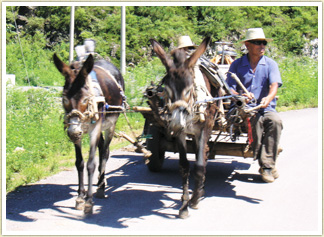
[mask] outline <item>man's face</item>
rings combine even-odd
[[[252,41],[247,41],[245,42],[245,46],[246,46],[248,50],[250,55],[253,56],[262,57],[264,55],[266,46],[267,45],[267,41],[263,40],[250,40]]]

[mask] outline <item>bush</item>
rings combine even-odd
[[[281,76],[283,81],[283,86],[279,89],[278,94],[279,97],[278,104],[279,109],[284,110],[288,108],[293,109],[299,108],[314,107],[318,107],[318,62],[310,58],[302,57],[287,57],[289,58],[282,59],[279,63],[279,68],[281,72]]]
[[[29,90],[24,92],[19,89],[13,88],[7,88],[6,113],[6,185],[7,191],[11,191],[18,186],[36,181],[49,175],[50,173],[59,171],[60,163],[67,162],[64,160],[70,160],[72,165],[73,144],[68,139],[64,132],[63,125],[62,110],[58,92],[51,92],[40,89]]]

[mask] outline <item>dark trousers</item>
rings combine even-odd
[[[278,155],[279,139],[280,141],[281,132],[283,128],[282,122],[277,112],[267,112],[263,114],[265,115],[258,114],[251,118],[252,131],[253,139],[252,146],[254,157],[254,159],[258,159],[261,168],[275,168],[276,160]]]

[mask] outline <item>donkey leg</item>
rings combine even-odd
[[[85,214],[92,214],[93,210],[93,204],[94,206],[93,199],[93,190],[92,192],[93,184],[93,177],[96,165],[95,161],[95,157],[96,149],[98,145],[100,138],[101,133],[100,128],[101,130],[101,124],[97,122],[96,126],[95,127],[90,134],[90,147],[89,158],[87,163],[88,179],[88,187],[86,201],[84,211]]]
[[[105,167],[107,159],[105,159],[105,150],[104,146],[105,142],[102,133],[100,136],[99,144],[98,142],[99,156],[99,164],[98,171],[99,173],[97,186],[98,186],[96,194],[97,199],[98,198],[103,198],[105,197],[104,193],[105,187],[105,181],[104,177],[105,173]]]
[[[192,197],[190,201],[190,207],[196,209],[198,208],[198,204],[200,200],[201,196],[202,198],[204,194],[204,186],[206,169],[207,157],[207,150],[205,149],[208,149],[207,144],[208,136],[207,138],[207,133],[203,130],[200,135],[198,140],[197,138],[196,142],[197,146],[196,161],[194,168],[194,173],[195,185]]]
[[[205,193],[204,189],[205,175],[205,166],[200,166],[196,164],[195,163],[194,172],[195,186],[192,197],[190,201],[190,207],[194,209],[196,209],[198,208],[198,204],[200,200],[204,195]]]
[[[110,151],[109,147],[114,134],[113,129],[114,131],[114,127],[105,132],[105,138],[104,140],[101,134],[101,136],[98,147],[99,147],[100,159],[99,169],[98,186],[96,197],[100,198],[104,198],[105,197],[104,193],[105,189],[105,172],[106,164],[109,158]]]
[[[188,217],[189,213],[188,209],[190,197],[189,199],[189,177],[190,171],[189,167],[189,163],[188,161],[188,165],[182,166],[180,166],[180,171],[182,178],[182,182],[183,194],[181,198],[182,204],[182,205],[179,210],[179,217],[183,219]]]
[[[84,161],[82,156],[81,147],[81,141],[76,144],[75,143],[76,160],[75,165],[77,169],[78,173],[78,196],[76,200],[76,203],[75,208],[79,210],[83,210],[85,202],[86,190],[85,192],[84,183]]]
[[[183,137],[180,137],[177,143],[179,151],[180,161],[179,159],[180,171],[182,178],[182,184],[183,194],[181,200],[182,198],[182,205],[179,210],[179,217],[183,219],[188,217],[189,213],[188,209],[190,197],[189,199],[189,183],[190,165],[186,155],[186,144],[185,135],[181,136]]]

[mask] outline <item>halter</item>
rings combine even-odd
[[[74,109],[69,113],[65,114],[64,118],[64,122],[65,126],[72,125],[78,125],[75,123],[71,123],[70,124],[69,119],[73,117],[77,117],[81,120],[80,121],[81,124],[89,122],[94,118],[96,118],[92,121],[96,121],[99,119],[98,104],[99,103],[105,103],[105,98],[102,96],[97,97],[93,95],[92,94],[89,98],[88,106],[85,112],[83,113],[80,111],[76,109]]]
[[[103,103],[106,108],[125,109],[125,103],[126,105],[125,96],[123,90],[121,86],[111,74],[109,71],[99,66],[95,65],[94,67],[102,70],[111,77],[118,87],[123,98],[123,102],[122,106],[110,106],[106,103],[105,98],[95,74],[93,70],[88,76],[86,82],[89,86],[90,93],[87,110],[83,113],[76,109],[74,109],[69,113],[64,115],[64,122],[65,126],[76,125],[76,123],[69,123],[69,119],[73,117],[79,117],[81,124],[93,122],[94,123],[99,120],[99,113],[104,113],[104,111],[100,112],[98,110],[98,104]],[[76,71],[78,69],[73,69]]]
[[[187,102],[184,100],[178,100],[172,103],[171,100],[171,99],[168,95],[168,93],[167,92],[165,97],[168,110],[172,113],[174,110],[180,107],[182,107],[186,109],[189,114],[192,114],[194,110],[193,105],[194,107],[194,103],[196,96],[194,89],[193,85],[192,88],[190,90],[190,97],[188,102]]]

